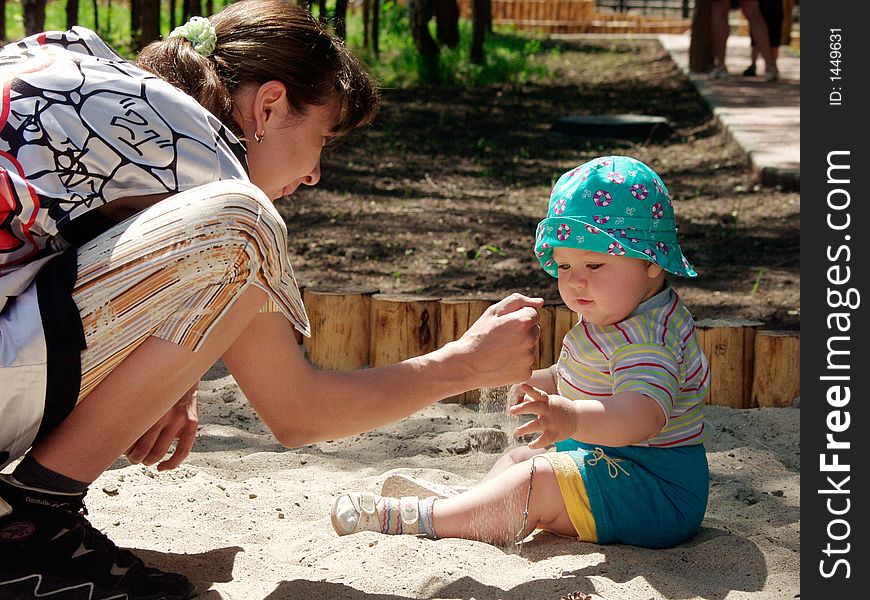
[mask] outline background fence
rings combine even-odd
[[[383,366],[430,352],[460,337],[495,300],[382,294],[372,289],[337,289],[307,288],[302,291],[312,326],[312,337],[298,340],[304,347],[308,359],[319,368],[345,370]],[[800,337],[797,331],[764,330],[762,322],[718,319],[696,322],[699,341],[710,362],[712,386],[706,403],[739,408],[790,406],[800,393]],[[548,303],[539,312],[541,333],[536,349],[535,368],[546,368],[558,360],[564,336],[577,323],[578,315],[560,303]],[[473,390],[446,400],[463,403],[471,403],[480,401],[480,390]]]
[[[674,18],[690,18],[696,0],[596,0],[596,8],[599,12],[610,11],[622,13],[633,12],[648,15],[664,16]]]

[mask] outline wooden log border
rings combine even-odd
[[[305,301],[312,323],[312,337],[301,342],[311,363],[321,368],[344,370],[387,365],[432,351],[460,338],[496,299],[484,298],[443,298],[402,294],[382,294],[370,289],[327,290],[319,288],[305,289]],[[736,319],[710,319],[696,322],[699,342],[710,363],[712,381],[707,403],[735,408],[790,407],[800,394],[800,335],[798,331],[765,330],[762,322]],[[559,302],[547,302],[541,310],[541,334],[536,349],[535,368],[546,368],[558,360],[564,336],[578,321],[578,315]],[[480,390],[472,390],[444,400],[457,403],[475,403],[479,401]]]

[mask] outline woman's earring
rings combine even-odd
[[[261,132],[255,132],[254,136],[257,143],[262,143],[265,137],[265,131]]]

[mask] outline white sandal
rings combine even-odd
[[[341,536],[367,531],[390,534],[422,535],[417,497],[407,496],[398,499],[398,511],[389,509],[395,505],[395,498],[383,498],[371,492],[352,492],[338,496],[333,503],[331,511],[331,521],[334,529]]]

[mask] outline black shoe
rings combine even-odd
[[[0,475],[0,598],[12,600],[49,597],[53,600],[186,600],[196,595],[195,587],[186,577],[145,566],[141,560],[129,551],[121,549],[89,523],[85,517],[84,494],[54,494],[15,485]]]
[[[743,76],[752,77],[756,76],[757,72],[756,69],[756,65],[752,64],[743,71],[742,74]]]

